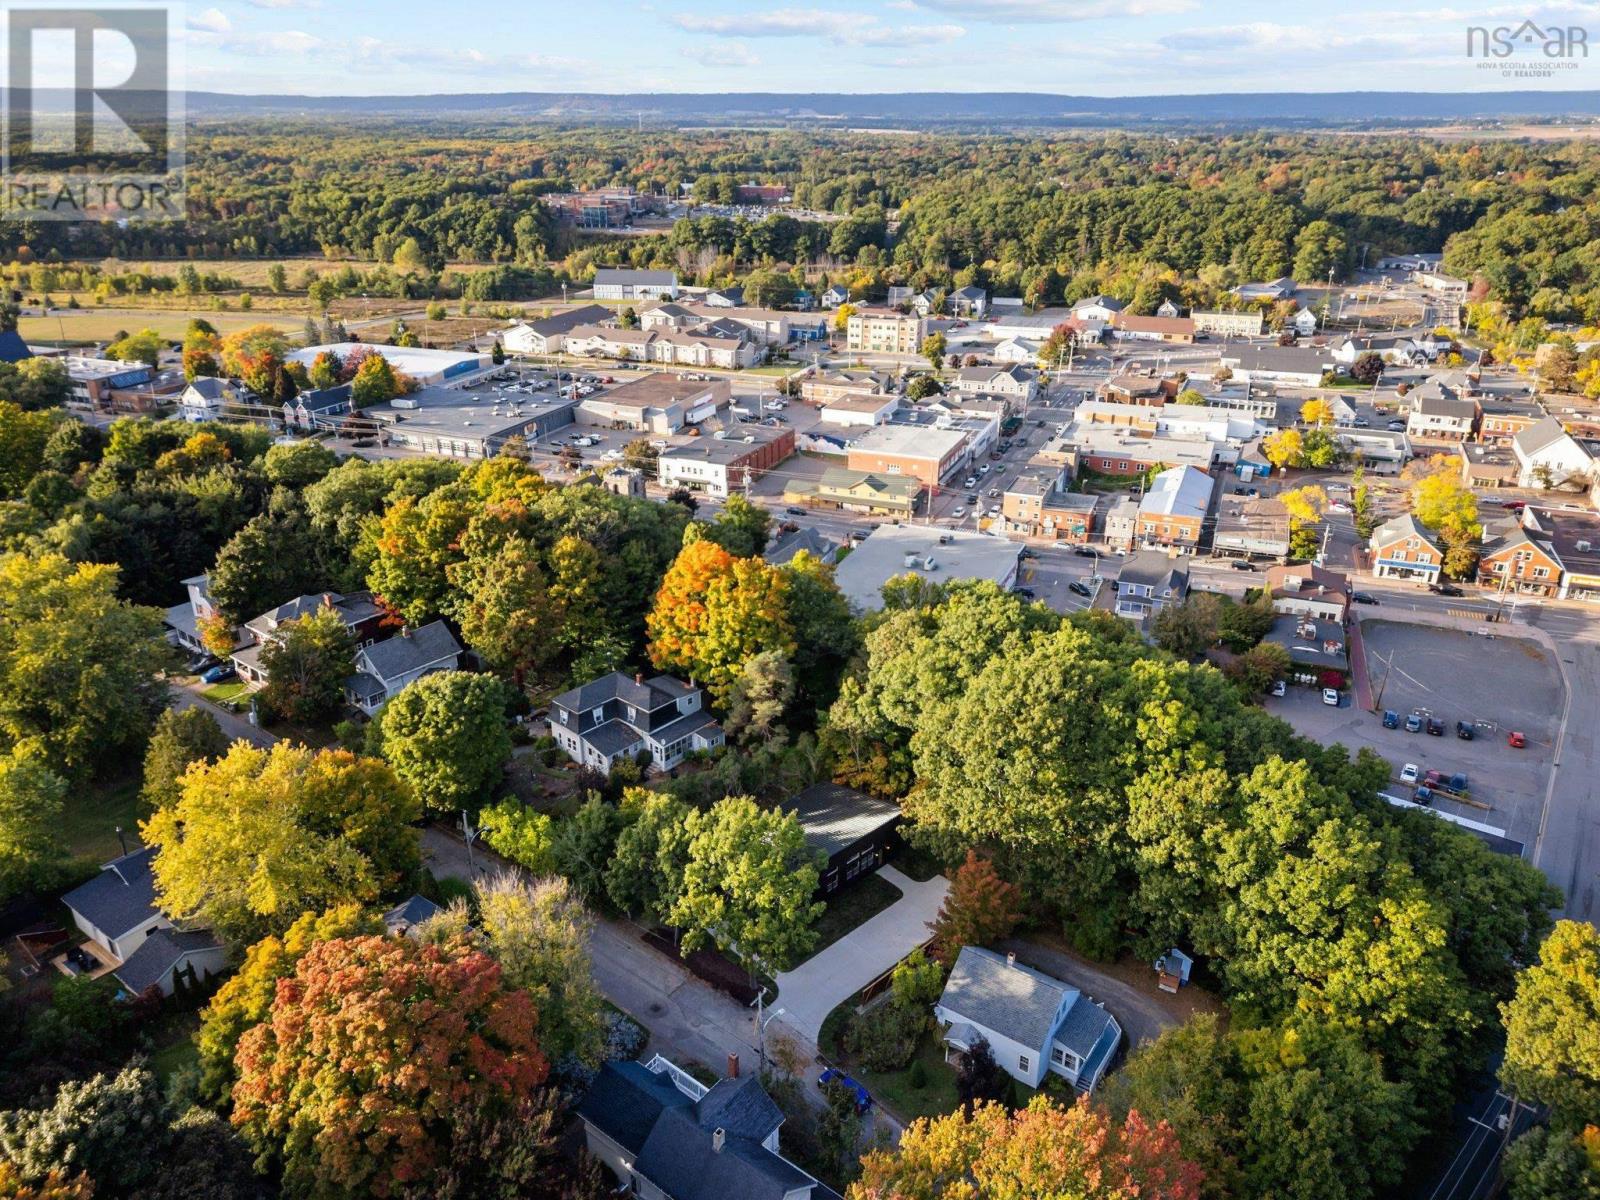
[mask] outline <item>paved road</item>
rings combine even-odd
[[[887,864],[880,869],[880,875],[903,893],[899,900],[792,971],[781,973],[775,978],[784,1015],[778,1019],[812,1045],[818,1042],[823,1021],[834,1008],[890,969],[906,955],[929,938],[929,927],[948,892],[948,882],[940,875],[927,882],[916,882]]]
[[[210,702],[200,695],[197,687],[174,683],[172,687],[172,708],[179,711],[190,708],[199,708],[209,713],[218,723],[224,733],[232,740],[242,739],[262,748],[269,748],[278,741],[277,737],[265,730],[253,725],[244,717],[230,712]]]

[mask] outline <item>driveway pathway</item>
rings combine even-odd
[[[206,699],[200,693],[199,688],[174,681],[171,688],[171,707],[176,710],[198,708],[210,714],[218,723],[224,734],[233,740],[245,740],[260,748],[268,749],[279,740],[275,735],[250,723],[247,718],[228,711]]]
[[[903,892],[901,899],[796,968],[775,977],[779,992],[778,1003],[785,1011],[779,1020],[800,1034],[808,1043],[817,1044],[824,1019],[835,1007],[888,970],[913,949],[928,940],[929,928],[949,888],[942,875],[926,882],[916,882],[887,864],[879,873]]]

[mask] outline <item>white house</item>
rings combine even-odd
[[[1100,1082],[1123,1037],[1119,1023],[1099,1004],[1067,984],[1017,962],[1014,955],[1001,955],[981,947],[963,946],[933,1014],[944,1028],[943,1039],[949,1051],[965,1055],[981,1041],[987,1042],[997,1064],[1017,1081],[1037,1089],[1047,1071],[1060,1075],[1080,1092],[1091,1093]]]
[[[1102,295],[1095,295],[1080,300],[1071,306],[1071,315],[1079,319],[1109,322],[1125,308],[1124,302]]]
[[[1512,440],[1512,448],[1518,464],[1517,486],[1524,488],[1587,488],[1594,479],[1595,462],[1587,448],[1568,433],[1556,417],[1548,417],[1517,433]]]
[[[561,350],[563,337],[572,330],[583,325],[594,325],[611,320],[615,314],[606,306],[594,304],[580,306],[531,323],[519,321],[507,329],[500,338],[506,351],[515,354],[552,354]]]
[[[679,293],[676,273],[669,270],[647,270],[612,268],[598,268],[593,283],[593,295],[596,300],[676,299]]]
[[[1315,333],[1318,325],[1317,317],[1314,311],[1305,307],[1300,307],[1291,319],[1290,323],[1300,336],[1309,336]]]
[[[221,416],[224,406],[238,403],[243,399],[241,389],[230,380],[208,377],[200,377],[191,382],[180,395],[177,414],[182,420],[196,422],[215,420]]]
[[[839,285],[832,285],[822,293],[821,303],[824,308],[833,309],[849,301],[849,290]]]
[[[1030,403],[1037,392],[1038,377],[1036,372],[1020,364],[1013,365],[986,367],[982,366],[966,367],[959,370],[952,380],[953,389],[957,392],[1003,396]]]
[[[414,630],[407,627],[397,636],[361,647],[356,654],[356,672],[345,681],[346,699],[369,716],[373,715],[385,702],[415,680],[432,673],[456,670],[463,650],[443,621],[435,621]]]
[[[704,706],[702,689],[665,675],[650,677],[613,672],[556,697],[551,701],[550,733],[572,760],[608,773],[615,762],[647,752],[653,765],[665,771],[679,764],[690,751],[711,749],[724,744],[724,732]]]
[[[996,363],[1009,364],[1032,364],[1037,361],[1042,342],[1021,338],[1009,338],[996,346],[991,356]]]

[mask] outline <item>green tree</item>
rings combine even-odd
[[[826,906],[814,900],[822,856],[808,847],[798,820],[791,814],[761,810],[747,795],[722,800],[704,812],[690,812],[686,822],[688,843],[682,890],[672,905],[670,921],[683,929],[683,945],[691,950],[711,940],[753,971],[763,966],[774,970],[802,960],[817,940],[813,925]]]
[[[1600,1044],[1595,1036],[1600,1027],[1600,934],[1588,923],[1561,920],[1540,947],[1538,960],[1518,976],[1514,997],[1501,1008],[1506,1030],[1506,1049],[1500,1077],[1520,1099],[1550,1106],[1558,1126],[1569,1130],[1584,1124],[1600,1124]]]
[[[1193,658],[1217,643],[1222,613],[1220,598],[1214,593],[1198,592],[1192,594],[1179,604],[1168,604],[1158,612],[1152,624],[1152,634],[1156,644],[1182,658]]]
[[[68,790],[67,782],[38,760],[19,756],[15,751],[0,757],[0,898],[8,898],[17,892],[43,881],[47,872],[61,856],[58,832]]]
[[[624,805],[630,820],[618,836],[605,874],[606,897],[621,911],[648,921],[665,922],[680,893],[688,849],[687,806],[670,796],[645,791],[636,797],[624,795]]]
[[[1336,275],[1343,266],[1348,250],[1348,244],[1344,231],[1330,221],[1316,220],[1308,223],[1300,230],[1295,240],[1295,254],[1292,271],[1297,279],[1308,282],[1326,282],[1331,271]]]
[[[415,680],[385,704],[376,717],[382,754],[430,812],[443,813],[475,807],[498,784],[512,748],[506,717],[510,696],[503,683],[491,676],[465,672],[440,672]]]
[[[282,293],[287,290],[287,274],[283,263],[274,263],[268,268],[267,279],[269,288],[275,293]]]
[[[119,570],[113,565],[70,562],[57,554],[0,556],[0,694],[0,751],[22,750],[39,754],[51,768],[72,776],[126,751],[138,752],[166,701],[166,692],[155,676],[170,660],[161,638],[160,610],[130,605],[117,598]]]
[[[430,269],[428,257],[417,238],[409,236],[395,248],[392,260],[393,264],[402,274],[425,273]]]
[[[1175,401],[1177,405],[1194,406],[1204,406],[1207,402],[1203,393],[1193,388],[1186,387],[1179,391]]]
[[[555,870],[569,881],[583,900],[591,902],[604,895],[605,878],[624,820],[618,808],[591,792],[583,805],[571,816],[559,822],[552,837],[551,854]]]
[[[157,1078],[140,1060],[111,1077],[101,1073],[88,1080],[63,1082],[48,1107],[0,1113],[0,1157],[15,1165],[23,1179],[38,1183],[60,1168],[79,1171],[109,1187],[128,1190],[149,1178],[162,1164],[151,1149],[164,1141],[171,1115]]]
[[[361,363],[351,381],[351,396],[353,404],[359,409],[387,402],[402,394],[400,379],[384,355],[374,353],[366,357]]]
[[[554,821],[548,814],[536,811],[514,797],[508,797],[482,809],[478,817],[478,826],[486,843],[499,854],[523,867],[536,876],[550,875],[556,869],[552,850]]]
[[[317,441],[304,440],[285,445],[275,445],[269,449],[263,461],[263,472],[269,482],[299,491],[318,482],[338,465],[338,458],[327,448]]]
[[[1254,600],[1221,605],[1217,614],[1217,633],[1221,641],[1236,653],[1242,653],[1260,642],[1270,630],[1275,618],[1270,595],[1264,592]]]
[[[288,929],[302,913],[351,900],[371,903],[409,881],[419,866],[418,838],[411,825],[421,814],[416,800],[385,763],[339,750],[315,751],[281,742],[266,752],[241,740],[215,763],[195,763],[180,781],[178,802],[156,812],[140,827],[147,843],[158,849],[153,871],[163,909],[177,920],[201,920],[231,941],[241,942]]]
[[[176,802],[180,794],[178,781],[192,763],[202,760],[216,761],[228,750],[229,742],[215,718],[203,708],[197,706],[183,709],[166,709],[157,719],[144,757],[144,778],[140,798],[145,811],[151,812]]]
[[[463,637],[489,667],[508,676],[519,690],[530,674],[542,670],[561,647],[562,615],[560,607],[551,597],[536,549],[526,538],[512,537],[493,552],[468,558],[450,573],[461,592],[456,607]]]
[[[0,501],[19,497],[43,466],[46,450],[56,426],[53,416],[46,412],[29,412],[7,399],[0,399]]]
[[[153,368],[159,365],[159,358],[166,345],[157,330],[147,328],[137,333],[123,337],[108,344],[104,353],[107,358],[122,361],[143,363]]]
[[[745,663],[743,672],[731,689],[726,727],[731,735],[764,741],[774,736],[794,698],[796,687],[793,671],[788,660],[781,652],[769,650],[756,654]]]
[[[477,885],[478,928],[482,930],[489,951],[500,965],[505,984],[526,991],[534,1001],[542,1050],[555,1062],[569,1055],[593,1068],[599,1065],[604,1047],[601,998],[594,984],[588,948],[592,919],[565,879],[555,878],[529,882],[505,871]]]
[[[715,519],[704,530],[705,536],[736,557],[749,557],[761,554],[766,549],[772,518],[766,509],[752,503],[742,495],[735,493],[729,497]]]
[[[268,710],[298,724],[315,725],[328,721],[342,710],[344,702],[344,683],[355,671],[355,641],[341,614],[330,608],[324,608],[279,626],[275,637],[264,645],[259,659],[269,678],[260,698]]]

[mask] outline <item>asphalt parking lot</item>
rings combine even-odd
[[[1560,679],[1555,664],[1532,641],[1387,622],[1362,622],[1369,674],[1380,711],[1372,714],[1352,705],[1349,694],[1338,709],[1324,705],[1316,688],[1291,688],[1286,698],[1266,700],[1267,708],[1302,733],[1324,743],[1340,742],[1351,748],[1369,747],[1392,763],[1394,795],[1409,796],[1411,789],[1398,783],[1403,764],[1469,775],[1472,797],[1493,806],[1487,810],[1437,797],[1435,807],[1506,831],[1506,835],[1531,848],[1538,830],[1562,699]],[[1382,727],[1381,710],[1437,716],[1447,727],[1443,738]],[[1457,720],[1473,722],[1476,736],[1469,742],[1455,736]],[[1527,748],[1511,749],[1506,738],[1513,729],[1526,734]]]

